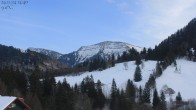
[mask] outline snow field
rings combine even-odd
[[[88,76],[92,75],[94,79],[94,82],[98,82],[96,81],[99,80],[104,84],[103,89],[104,94],[107,96],[109,96],[111,87],[111,85],[113,78],[114,78],[118,88],[123,89],[125,89],[128,79],[133,80],[135,69],[136,68],[135,61],[130,61],[132,62],[125,62],[128,64],[128,68],[126,70],[123,63],[117,64],[115,66],[102,71],[87,72],[82,74],[78,76],[72,76],[56,77],[56,81],[63,81],[64,78],[66,78],[66,81],[72,86],[77,83],[78,84],[80,84],[84,77]],[[156,64],[156,61],[148,61],[144,63],[144,68],[142,69],[141,67],[142,75],[142,81],[136,83],[134,82],[137,86],[144,86],[150,75],[150,73],[151,75]]]
[[[171,96],[174,100],[178,92],[180,92],[183,100],[187,100],[195,98],[196,99],[196,66],[196,62],[189,61],[182,59],[180,59],[175,62],[177,62],[177,66],[178,70],[176,73],[176,67],[175,67],[172,65],[170,66],[165,70],[160,78],[157,78],[156,82],[157,84],[157,89],[160,90],[165,84],[170,88],[172,88],[175,92],[175,94]],[[169,98],[171,97],[166,97]]]
[[[123,89],[125,89],[126,85],[128,79],[132,80],[137,87],[142,86],[143,89],[144,87],[146,82],[148,81],[150,74],[152,74],[154,69],[155,69],[157,61],[146,61],[145,60],[144,65],[143,69],[140,64],[142,74],[142,81],[138,82],[134,82],[133,80],[135,69],[136,68],[135,61],[131,61],[129,62],[125,62],[128,64],[128,68],[126,70],[123,63],[116,64],[115,67],[109,68],[105,70],[102,71],[86,72],[78,76],[72,76],[56,77],[56,81],[62,81],[65,77],[67,81],[72,87],[75,83],[80,84],[83,79],[87,76],[88,76],[92,75],[94,79],[94,82],[98,82],[96,81],[99,80],[104,84],[103,89],[104,94],[108,97],[109,97],[111,86],[111,84],[114,77],[115,80],[118,88]],[[183,100],[193,99],[194,97],[196,100],[196,62],[188,61],[184,59],[180,59],[176,61],[178,70],[176,72],[176,67],[174,67],[174,65],[169,66],[165,71],[164,69],[162,76],[156,79],[156,86],[159,93],[159,96],[161,90],[164,85],[166,85],[170,88],[171,88],[176,92],[172,96],[166,95],[166,100],[167,98],[168,102],[171,96],[174,101],[178,92],[180,92]]]

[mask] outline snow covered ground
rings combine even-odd
[[[183,59],[179,59],[178,61],[177,59],[177,65],[178,71],[176,71],[176,67],[172,66],[170,66],[165,70],[160,78],[157,78],[156,82],[157,84],[157,89],[160,90],[165,84],[169,87],[173,89],[175,92],[174,96],[173,94],[173,99],[175,98],[178,92],[180,92],[183,100],[193,99],[194,97],[196,100],[196,62],[188,61]]]
[[[88,74],[88,76],[92,75],[94,79],[95,82],[97,82],[98,78],[105,86],[103,88],[105,95],[108,95],[110,92],[111,84],[114,77],[115,80],[118,88],[125,88],[126,84],[128,79],[133,80],[133,78],[136,66],[135,63],[135,61],[130,61],[132,62],[127,62],[128,66],[127,70],[124,66],[124,63],[116,64],[115,67],[110,68],[102,71],[86,72],[87,73],[82,74],[79,76],[70,76],[60,77],[56,77],[56,81],[63,81],[64,78],[66,78],[66,80],[72,87],[76,83],[80,84],[84,77],[85,78]],[[140,82],[134,84],[138,85],[145,85],[145,84],[148,79],[150,74],[152,74],[154,67],[155,69],[156,61],[148,61],[144,63],[144,67],[142,70],[142,79],[144,79]]]
[[[172,88],[175,92],[174,96],[173,94],[173,100],[178,92],[180,92],[184,100],[195,98],[196,98],[196,85],[195,87],[196,82],[195,77],[196,79],[196,62],[193,62],[182,59],[178,59],[180,60],[177,60],[177,65],[178,71],[176,71],[176,67],[172,65],[170,66],[164,71],[162,76],[156,79],[156,82],[158,91],[160,91],[163,86],[166,85],[170,88]],[[126,83],[128,79],[133,80],[134,73],[136,68],[135,61],[130,61],[132,62],[127,62],[128,66],[127,70],[124,66],[124,63],[116,64],[115,67],[114,67],[101,71],[87,72],[78,76],[72,76],[56,77],[56,81],[62,81],[65,77],[67,81],[72,87],[76,83],[80,84],[82,80],[88,75],[92,75],[94,79],[95,83],[99,78],[99,80],[106,85],[103,86],[104,94],[108,96],[110,92],[111,84],[113,78],[115,79],[118,88],[125,88],[126,84]],[[138,82],[134,82],[135,85],[144,87],[145,84],[152,73],[156,66],[157,61],[145,61],[144,64],[143,69],[141,66],[142,74],[142,81]],[[167,96],[167,100],[169,100],[170,96]]]

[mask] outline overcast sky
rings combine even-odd
[[[29,0],[27,5],[14,5],[12,9],[2,10],[2,5],[1,3],[0,18],[0,44],[9,45],[23,49],[30,47],[43,48],[54,50],[63,53],[68,53],[77,49],[81,46],[89,45],[105,41],[120,41],[143,47],[152,47],[152,48],[170,35],[186,25],[192,19],[196,17],[196,0]]]

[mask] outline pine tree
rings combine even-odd
[[[49,79],[49,76],[48,75],[44,77],[46,78],[43,79],[43,94],[46,98],[47,97],[51,95],[52,88],[52,84],[51,86]]]
[[[92,72],[94,69],[93,61],[90,61],[89,66],[89,72]]]
[[[56,81],[54,77],[50,77],[49,81],[50,81],[51,86],[52,84],[52,90],[51,95],[54,96],[56,92]]]
[[[88,96],[91,98],[95,98],[96,97],[96,93],[94,79],[92,75],[91,74],[88,84],[89,82],[88,87],[89,85],[88,89],[89,88],[88,92]]]
[[[56,82],[54,78],[55,77],[51,77],[49,76],[47,74],[43,80],[43,96],[47,97],[52,96],[54,96],[56,87]]]
[[[147,82],[148,86],[153,89],[157,86],[156,85],[155,77],[151,74]]]
[[[92,102],[90,98],[85,94],[78,94],[76,97],[75,101],[74,102],[74,109],[72,110],[94,110],[92,106]],[[54,110],[59,110],[57,109],[56,109]],[[64,110],[69,110],[67,109],[66,109]]]
[[[119,106],[120,100],[120,91],[121,90],[117,89],[115,101],[114,108],[114,110],[119,110],[120,108],[120,104]]]
[[[129,100],[131,98],[127,97],[127,96],[123,89],[121,89],[119,100],[119,109],[117,110],[132,110],[134,104],[132,104],[134,103]]]
[[[142,59],[146,59],[146,56],[147,52],[145,46],[142,51],[140,53]]]
[[[100,80],[98,80],[96,85],[96,89],[97,95],[95,98],[95,107],[101,109],[104,107],[105,103],[105,97],[102,91],[102,86],[101,88],[102,85],[100,84],[102,84]]]
[[[113,79],[111,89],[111,95],[110,108],[112,110],[118,110],[116,108],[116,104],[119,104],[117,102],[118,98],[117,100],[118,96],[118,90],[116,84],[115,79]]]
[[[134,81],[137,82],[138,82],[142,80],[141,70],[139,66],[137,64],[136,70],[135,68]]]
[[[147,83],[143,91],[142,100],[143,103],[150,103],[151,102],[150,99],[150,89],[148,85],[147,87]]]
[[[153,95],[153,108],[156,110],[156,109],[160,102],[160,100],[156,89],[155,88]]]
[[[115,57],[113,53],[112,56],[112,60],[111,64],[112,62],[112,67],[116,66],[115,65]]]
[[[139,88],[139,93],[138,102],[141,103],[142,103],[142,96],[143,92],[141,86]]]
[[[1,78],[0,81],[0,86],[1,90],[0,88],[0,94],[4,96],[5,95],[7,95],[7,86],[4,84],[5,83],[1,81]]]
[[[163,92],[161,92],[160,102],[160,106],[161,110],[167,110],[167,104],[166,106],[165,96]]]
[[[136,65],[140,65],[142,62],[140,57],[139,54],[136,56],[136,60],[135,63]]]
[[[20,73],[19,70],[16,71],[17,73],[15,77],[15,79],[17,84],[17,88],[24,96],[26,94],[27,90],[27,83],[26,74],[24,73]]]
[[[80,91],[78,86],[77,83],[74,85],[74,92],[77,94],[79,94]]]
[[[58,82],[57,85],[56,100],[55,99],[56,110],[73,110],[74,106],[74,95],[72,90],[70,86],[65,79],[64,79],[63,83]]]
[[[128,99],[129,99],[131,103],[134,103],[135,101],[135,93],[136,95],[135,91],[136,93],[135,87],[132,81],[130,81],[130,78],[127,82],[126,91],[126,95]]]
[[[38,67],[36,66],[35,70],[34,71],[30,76],[29,81],[30,85],[30,89],[33,94],[37,94],[39,98],[40,95],[41,97],[42,91],[42,86],[40,80],[40,71]]]
[[[30,106],[32,110],[43,110],[42,107],[42,106],[41,102],[39,98],[36,94],[34,95],[30,93],[32,92],[28,92],[26,95],[25,100],[26,103]]]
[[[94,80],[92,74],[90,77],[88,76],[84,78],[81,84],[81,91],[82,93],[86,93],[90,98],[95,98],[96,97],[96,93]]]
[[[107,64],[105,59],[102,59],[100,65],[101,70],[103,70],[107,68]]]
[[[93,106],[93,108],[96,108],[98,106],[96,98],[98,94],[98,93],[95,88],[95,85],[94,80],[92,74],[89,78],[89,76],[85,77],[81,83],[80,87],[81,89],[81,93],[86,94],[87,94],[87,96],[91,99]]]
[[[123,110],[127,110],[127,102],[124,90],[122,89],[121,88],[120,94],[120,98],[119,107]]]
[[[127,52],[123,52],[122,57],[121,55],[121,60],[124,61],[128,61],[127,55],[128,57]]]
[[[117,88],[116,84],[115,79],[113,79],[111,89],[111,97],[115,97],[116,96]]]
[[[87,93],[86,92],[86,86],[84,80],[85,79],[83,79],[80,85],[80,92],[83,94]]]
[[[180,92],[178,92],[178,95],[176,97],[176,101],[177,103],[181,103],[182,102],[182,98]]]
[[[160,77],[162,74],[162,69],[159,62],[157,62],[156,66],[156,70],[155,75],[156,77]]]

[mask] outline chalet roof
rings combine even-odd
[[[3,110],[4,109],[11,103],[16,99],[16,97],[10,96],[0,96],[0,110]]]
[[[0,110],[3,110],[8,108],[10,104],[11,104],[15,101],[19,101],[27,110],[31,110],[31,108],[26,104],[25,104],[23,99],[21,98],[10,96],[1,96],[0,94]]]

